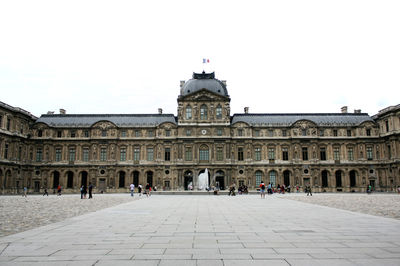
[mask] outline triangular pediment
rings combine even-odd
[[[203,89],[201,90],[186,96],[181,97],[180,100],[191,101],[203,101],[201,102],[210,101],[224,101],[230,98],[226,97],[225,97],[207,90],[208,89]]]

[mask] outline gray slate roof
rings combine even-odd
[[[208,90],[215,93],[226,97],[229,96],[227,90],[226,85],[225,87],[224,83],[217,79],[215,79],[215,73],[208,73],[202,72],[204,73],[193,73],[193,78],[185,82],[181,89],[180,96],[185,96],[201,90],[204,89]]]
[[[89,127],[98,122],[103,121],[108,121],[115,124],[118,127],[152,127],[157,126],[163,123],[168,122],[176,124],[176,120],[174,114],[138,114],[140,115],[132,114],[67,114],[63,115],[42,115],[35,123],[44,123],[52,127]]]
[[[290,126],[298,121],[303,120],[308,120],[313,122],[319,126],[356,126],[364,122],[369,121],[375,123],[373,119],[369,115],[365,113],[321,113],[304,113],[302,114],[235,114],[232,119],[232,124],[243,122],[248,124],[252,126]]]

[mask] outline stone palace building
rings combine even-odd
[[[163,114],[161,108],[157,114],[68,114],[61,109],[59,114],[48,113],[38,118],[22,109],[0,102],[0,193],[19,193],[25,185],[31,191],[42,192],[44,188],[52,190],[60,184],[65,192],[78,192],[81,185],[94,184],[95,191],[114,192],[127,192],[130,183],[156,186],[161,190],[186,190],[191,182],[195,187],[198,175],[208,169],[210,185],[225,188],[233,183],[248,186],[250,190],[258,188],[260,182],[304,187],[309,183],[315,192],[351,192],[365,192],[367,186],[372,185],[377,191],[393,191],[400,183],[400,105],[390,106],[371,116],[358,110],[350,114],[345,106],[339,113],[270,113],[260,114],[250,113],[248,107],[241,114],[230,114],[230,99],[225,81],[217,80],[213,73],[193,73],[192,79],[181,82],[177,114]]]

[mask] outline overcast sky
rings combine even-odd
[[[0,1],[0,101],[26,110],[37,116],[64,108],[69,113],[157,113],[157,108],[163,108],[164,112],[176,114],[180,80],[189,80],[194,72],[215,71],[217,79],[226,80],[231,100],[231,114],[242,113],[245,106],[250,107],[250,113],[322,113],[339,112],[342,106],[348,106],[351,113],[356,108],[373,115],[387,106],[400,104],[400,1],[353,1],[349,0],[315,1],[266,1],[220,1],[157,0],[151,1],[54,1],[11,1]],[[208,58],[211,62],[203,66],[202,58]]]

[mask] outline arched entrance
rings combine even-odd
[[[186,171],[184,174],[184,190],[188,190],[189,183],[190,185],[191,183],[193,187],[193,173],[190,171]]]
[[[54,171],[53,174],[53,189],[57,189],[57,188],[60,183],[60,173],[58,171]]]
[[[133,178],[133,184],[136,186],[134,187],[138,187],[139,183],[139,173],[138,171],[134,171],[132,174]]]
[[[328,187],[328,174],[327,170],[323,170],[321,173],[321,180],[322,178],[321,182],[322,180],[321,184],[322,182],[322,187]]]
[[[125,173],[124,171],[120,171],[119,174],[119,180],[118,187],[121,188],[125,187]]]
[[[87,188],[88,184],[88,172],[84,171],[82,171],[81,174],[81,186],[86,186]]]
[[[208,170],[208,181],[209,187],[211,183],[210,180],[210,173]],[[199,175],[205,172],[205,168],[203,171],[202,169],[199,173]]]
[[[72,171],[68,171],[67,174],[67,188],[71,188],[73,187],[73,183],[74,173]]]
[[[148,171],[146,174],[147,178],[147,183],[151,186],[149,187],[153,187],[153,173],[152,171]]]
[[[0,168],[0,188],[4,188],[5,187],[5,183],[4,180],[6,179],[4,179],[2,170]]]
[[[342,172],[339,170],[335,172],[336,182],[336,187],[342,187]]]
[[[218,189],[223,190],[225,189],[225,176],[223,171],[222,170],[218,170],[216,173],[215,178],[215,182],[216,182],[215,184],[216,188],[220,188]]]
[[[350,178],[350,187],[355,187],[356,185],[356,172],[357,171],[353,170],[352,171],[351,170],[349,174]]]
[[[290,184],[290,172],[291,171],[287,170],[283,172],[284,179],[284,183],[285,187],[288,187]]]

